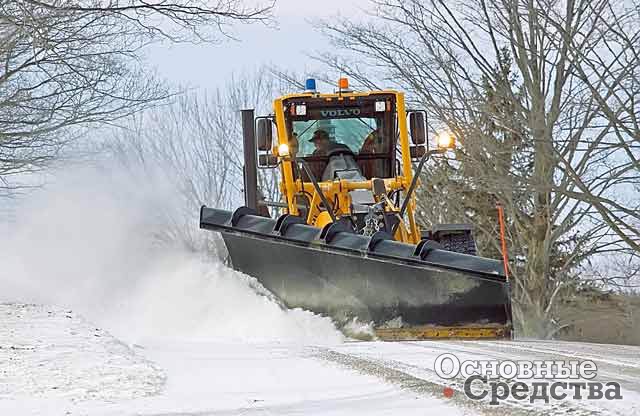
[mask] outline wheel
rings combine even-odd
[[[445,250],[472,255],[477,255],[477,250],[474,238],[470,231],[461,232],[441,235],[438,241],[443,247]]]

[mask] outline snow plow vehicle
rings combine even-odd
[[[244,145],[244,183],[245,205],[232,212],[203,206],[200,212],[200,228],[220,232],[233,268],[256,278],[288,307],[299,307],[332,317],[336,322],[345,323],[353,320],[373,326],[376,336],[383,340],[408,340],[442,338],[510,338],[512,334],[512,315],[506,263],[476,256],[470,226],[449,224],[422,231],[417,224],[415,191],[425,162],[453,147],[455,142],[450,135],[440,135],[433,150],[428,146],[426,115],[424,111],[405,110],[404,94],[395,90],[350,91],[347,79],[341,78],[335,93],[317,93],[314,80],[307,80],[306,91],[275,98],[272,115],[254,118],[254,110],[242,110]],[[258,169],[279,169],[281,201],[265,201],[258,187]],[[270,217],[269,208],[283,212],[276,218]],[[413,162],[418,162],[414,173]]]

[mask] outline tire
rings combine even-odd
[[[465,231],[466,232],[453,233],[441,236],[438,242],[441,244],[444,249],[450,251],[465,254],[473,255],[477,255],[477,250],[476,246],[475,241],[471,232]]]

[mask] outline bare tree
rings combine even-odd
[[[377,0],[374,20],[363,25],[347,21],[323,23],[323,29],[338,48],[359,55],[355,62],[332,53],[320,57],[323,62],[369,87],[394,85],[409,91],[415,105],[425,106],[436,126],[452,131],[461,141],[458,160],[440,168],[441,181],[431,183],[437,193],[423,193],[423,200],[449,201],[450,210],[436,210],[458,218],[465,217],[479,225],[488,251],[497,239],[490,206],[499,201],[508,212],[515,308],[526,335],[550,336],[565,324],[553,309],[565,291],[577,285],[588,261],[603,255],[637,255],[640,250],[640,232],[636,226],[640,218],[638,152],[638,84],[640,22],[638,5],[619,4],[607,0],[547,1],[501,0],[471,0],[456,2],[444,0]],[[434,215],[425,222],[437,220]]]
[[[0,192],[13,190],[16,184],[11,178],[40,168],[56,157],[62,148],[92,126],[110,123],[150,107],[171,96],[171,92],[148,71],[139,56],[140,50],[155,42],[215,41],[226,34],[226,27],[233,22],[268,22],[271,5],[247,7],[237,0],[161,1],[116,0],[57,0],[51,1],[17,0],[0,2]]]
[[[233,209],[243,204],[243,179],[242,175],[244,162],[240,110],[244,108],[255,108],[258,114],[270,114],[272,109],[272,99],[288,90],[288,83],[275,78],[268,70],[260,69],[253,73],[247,73],[235,76],[224,86],[209,94],[192,93],[178,97],[167,106],[149,110],[134,118],[127,127],[115,129],[115,136],[108,138],[98,153],[107,155],[130,173],[132,179],[148,186],[170,186],[175,192],[178,210],[164,213],[167,225],[156,237],[163,241],[179,242],[194,250],[201,248],[203,242],[208,244],[195,223],[199,209],[202,204],[228,209]],[[279,200],[277,170],[259,170],[259,186],[266,199]],[[158,213],[164,208],[158,207]]]

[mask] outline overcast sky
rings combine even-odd
[[[149,52],[149,59],[160,75],[173,82],[200,88],[214,88],[221,85],[234,72],[253,69],[263,64],[271,64],[301,74],[314,69],[317,65],[304,54],[320,50],[327,50],[329,46],[325,38],[310,26],[308,20],[318,18],[330,18],[338,15],[351,18],[362,18],[362,12],[369,4],[369,0],[324,0],[316,1],[294,0],[277,0],[274,12],[277,28],[269,27],[259,24],[234,26],[233,33],[239,40],[226,40],[216,45],[193,45],[189,44],[155,47]]]

